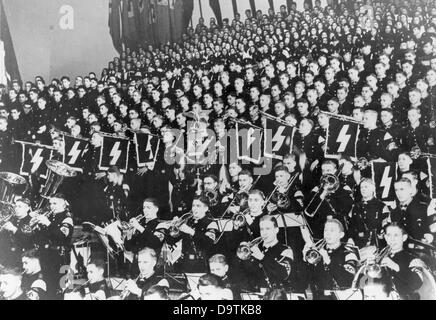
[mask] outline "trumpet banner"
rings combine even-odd
[[[63,162],[73,168],[78,170],[82,172],[84,165],[84,155],[89,147],[89,142],[83,139],[67,136],[63,136],[64,144],[64,149]]]
[[[259,128],[253,126],[247,123],[247,124],[236,123],[236,140],[238,156],[238,160],[243,160],[257,164],[261,163],[262,157],[262,150],[263,130]]]
[[[395,201],[395,194],[394,183],[397,178],[397,163],[379,162],[374,162],[371,164],[372,174],[372,178],[375,184],[376,188],[376,194],[379,199],[383,201]]]
[[[288,154],[292,149],[293,145],[294,131],[295,133],[294,127],[285,125],[273,119],[265,118],[265,122],[264,127],[265,131],[264,152],[265,157],[267,157],[282,160],[284,155]]]
[[[39,177],[43,178],[47,178],[48,169],[45,164],[48,159],[49,161],[52,157],[52,148],[48,146],[38,145],[36,144],[20,142],[16,141],[22,145],[22,155],[20,171],[20,175],[28,176],[34,173],[38,173]]]
[[[107,170],[113,166],[117,166],[122,173],[126,173],[128,164],[128,157],[130,145],[130,141],[126,139],[115,137],[103,136],[103,141],[101,149],[99,165],[99,170]]]
[[[135,137],[134,137],[137,160],[138,167],[142,167],[148,164],[155,163],[157,155],[160,145],[160,140],[158,137],[144,133],[135,133]]]
[[[327,142],[326,140],[327,147],[325,153],[326,157],[334,158],[338,158],[342,155],[343,156],[348,156],[356,158],[356,154],[357,140],[359,133],[359,124],[345,119],[341,119],[330,117],[327,132]]]

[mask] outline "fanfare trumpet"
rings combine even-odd
[[[134,227],[132,226],[130,222],[120,221],[121,225],[121,227],[123,231],[128,233],[133,231]],[[134,219],[135,219],[139,222],[143,220],[145,217],[144,213],[133,218]]]
[[[128,286],[126,286],[126,287],[121,293],[119,297],[120,300],[126,300],[128,296],[129,296],[131,292],[130,291],[128,288]],[[136,283],[140,276],[138,274],[138,277],[133,281]]]
[[[10,214],[5,216],[5,217],[0,218],[0,232],[6,224],[6,223],[10,221],[15,214],[15,211],[12,210],[12,214],[11,212]]]
[[[381,277],[381,272],[382,270],[381,263],[391,252],[392,251],[390,246],[386,246],[385,248],[378,252],[376,252],[375,256],[372,258],[368,258],[365,263],[365,269],[364,267],[365,273],[366,275],[371,278],[377,278]]]
[[[237,250],[237,254],[238,258],[244,261],[250,259],[252,252],[253,251],[251,251],[253,247],[258,245],[264,241],[265,240],[261,237],[257,237],[259,238],[256,238],[250,242],[246,243],[246,242],[241,243]]]
[[[35,231],[39,226],[39,219],[37,218],[44,216],[48,218],[53,214],[53,211],[49,209],[45,208],[41,208],[43,209],[40,209],[31,213],[30,215],[34,215],[33,216],[29,222],[28,227],[31,231]]]
[[[184,224],[188,222],[188,220],[192,218],[194,216],[193,215],[192,211],[183,215],[178,219],[174,220],[169,227],[169,233],[171,237],[176,238],[180,235],[180,227]]]
[[[415,160],[421,157],[436,158],[436,154],[433,154],[420,151],[422,150],[417,146],[411,148],[410,154],[411,158]]]
[[[320,250],[321,250],[325,247],[326,243],[327,242],[323,239],[321,239],[311,248],[307,251],[305,255],[305,259],[309,264],[313,265],[317,265],[322,259],[322,255],[321,257]]]

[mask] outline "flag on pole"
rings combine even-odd
[[[89,147],[89,141],[84,139],[72,137],[71,136],[63,135],[64,145],[64,151],[63,162],[73,168],[79,170],[77,171],[83,172],[83,168],[85,164],[84,155]]]
[[[262,157],[262,148],[263,130],[254,126],[249,123],[244,123],[236,122],[236,127],[238,158],[240,160],[245,160],[256,164],[260,164]]]
[[[371,164],[372,172],[372,178],[375,184],[376,188],[376,194],[377,198],[383,201],[395,201],[395,193],[394,184],[396,180],[397,172],[397,167],[396,163],[382,162],[374,162]]]
[[[155,163],[158,152],[160,144],[160,140],[159,137],[145,133],[135,133],[134,139],[136,148],[137,162],[138,167],[142,167],[148,164]]]
[[[264,155],[267,157],[282,160],[284,155],[289,154],[293,147],[293,141],[295,132],[294,127],[284,124],[276,120],[269,118],[265,118],[264,128],[265,130]]]
[[[47,175],[48,169],[45,165],[46,161],[51,159],[53,151],[53,147],[26,142],[16,141],[22,145],[22,156],[20,170],[20,175],[26,176],[30,176],[31,174],[38,173],[39,177],[46,179]]]
[[[335,158],[339,158],[341,155],[356,158],[356,153],[357,141],[359,133],[359,124],[354,121],[348,120],[345,118],[341,119],[332,117],[330,117],[327,132],[327,142],[326,140],[327,147],[325,153],[325,157]]]
[[[118,52],[122,52],[122,34],[121,11],[121,0],[110,0],[109,3],[109,23],[108,21],[110,31],[110,35],[111,35],[114,47]]]
[[[13,44],[12,38],[10,32],[7,17],[4,8],[3,0],[0,0],[0,83],[5,85],[9,84],[12,80],[16,79],[21,81],[17,60]]]
[[[107,170],[113,166],[117,166],[122,173],[126,173],[127,170],[130,141],[124,138],[108,136],[103,135],[103,141],[101,149],[99,165],[99,170]]]

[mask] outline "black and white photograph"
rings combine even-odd
[[[267,311],[262,304],[267,300],[436,300],[436,0],[0,0],[0,300],[150,300],[167,300],[168,315],[212,318],[243,314],[266,318]],[[205,300],[215,301],[215,305],[202,305]]]

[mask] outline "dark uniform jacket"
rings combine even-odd
[[[127,251],[138,252],[146,247],[153,248],[158,254],[162,248],[162,244],[164,237],[164,233],[156,229],[159,223],[158,219],[153,219],[146,223],[140,224],[146,229],[141,233],[137,231],[134,233],[131,239],[125,239],[124,245]]]
[[[399,265],[400,270],[398,272],[390,270],[393,280],[395,286],[400,296],[404,299],[410,298],[410,295],[416,290],[420,288],[422,284],[422,280],[418,274],[412,270],[411,262],[415,259],[409,252],[403,250],[390,256],[390,257],[395,263]]]
[[[31,275],[24,274],[22,278],[22,283],[21,288],[31,300],[46,300],[46,293],[47,287],[42,273],[41,271]]]
[[[329,265],[326,265],[323,261],[314,267],[313,272],[313,278],[312,278],[315,290],[319,292],[323,290],[335,290],[339,289],[350,288],[356,272],[357,261],[358,259],[353,249],[345,244],[341,244],[337,249],[326,249],[331,261]]]
[[[264,258],[262,260],[258,260],[253,257],[245,261],[240,261],[241,269],[249,279],[252,287],[257,288],[278,287],[282,287],[291,274],[293,262],[293,253],[292,249],[278,242],[273,247],[266,248],[262,245],[259,246],[260,251],[264,254]]]
[[[91,296],[91,300],[97,300],[92,295],[96,293],[101,290],[105,293],[106,298],[110,297],[111,293],[110,294],[110,289],[106,279],[101,280],[95,283],[89,284],[84,287],[80,290],[81,295],[84,297],[89,294]]]
[[[369,245],[376,245],[371,241],[375,240],[375,237],[381,233],[384,220],[389,217],[389,212],[385,204],[381,201],[375,198],[368,201],[361,201],[355,204],[353,208],[350,223],[349,236],[352,237],[355,243],[359,247],[363,247]]]
[[[427,219],[427,203],[419,200],[418,196],[415,196],[407,207],[403,208],[397,202],[397,207],[392,211],[390,217],[392,222],[397,222],[401,224],[405,229],[408,235],[413,238],[418,240],[422,239],[425,233],[430,233],[428,224]]]
[[[305,213],[308,217],[308,222],[313,232],[314,237],[318,239],[323,238],[324,225],[329,215],[341,221],[345,228],[347,228],[349,214],[352,208],[353,200],[351,190],[346,186],[340,186],[336,192],[327,194],[323,202],[320,197],[321,192],[317,192],[319,187],[315,187],[311,197],[308,197],[308,203],[306,207]]]
[[[391,161],[394,153],[388,150],[389,145],[393,142],[392,136],[387,132],[381,129],[377,128],[373,130],[362,129],[359,138],[357,145],[357,157],[364,157],[369,160],[381,158],[387,161]]]
[[[425,125],[421,124],[416,128],[412,128],[410,125],[404,128],[402,132],[402,149],[406,151],[410,151],[414,147],[418,146],[422,152],[429,152],[428,139],[432,136],[430,128]]]
[[[207,272],[208,267],[208,258],[214,254],[214,243],[216,236],[216,228],[213,228],[213,219],[207,216],[199,220],[189,219],[187,225],[195,230],[195,234],[192,236],[181,232],[179,236],[172,239],[167,235],[167,240],[168,244],[175,243],[182,239],[182,255],[180,269],[184,272],[191,272],[198,273]]]

